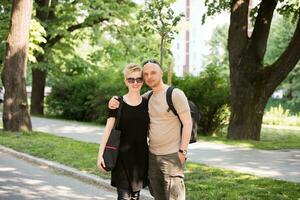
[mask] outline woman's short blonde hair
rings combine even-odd
[[[137,64],[131,63],[129,64],[125,67],[123,71],[124,77],[125,78],[127,78],[127,75],[133,72],[142,72],[142,68]]]

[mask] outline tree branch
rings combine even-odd
[[[242,52],[245,48],[247,44],[248,39],[247,34],[248,14],[249,0],[233,0],[231,6],[230,25],[229,29],[228,46],[229,56],[230,66],[236,66],[236,65],[240,59],[241,54]]]
[[[36,16],[39,20],[44,21],[48,18],[49,14],[49,0],[37,0],[35,1],[38,6],[37,7],[36,12]]]
[[[300,59],[300,11],[298,15],[299,15],[297,25],[295,31],[291,40],[288,46],[278,59],[269,67],[265,68],[265,74],[267,78],[267,82],[269,86],[273,86],[272,85],[281,83],[294,68],[299,61]]]
[[[67,31],[71,33],[72,32],[79,29],[89,27],[91,27],[96,24],[106,21],[108,21],[108,18],[104,18],[100,17],[94,20],[90,23],[90,22],[88,23],[85,21],[81,23],[75,25],[71,25],[68,29],[67,27]],[[49,35],[46,39],[47,39],[47,48],[49,48],[53,46],[63,38],[64,36],[63,34],[59,34],[52,38],[51,39]]]
[[[81,1],[77,0],[73,0],[73,2],[69,3],[75,5],[79,3]]]
[[[258,12],[258,15],[255,22],[254,30],[253,30],[251,46],[249,47],[258,55],[255,55],[255,56],[261,64],[262,63],[265,53],[270,29],[271,23],[273,16],[273,14],[277,4],[277,0],[263,0],[260,5]]]

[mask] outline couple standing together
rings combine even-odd
[[[169,86],[163,83],[163,72],[159,63],[154,60],[149,60],[143,63],[142,68],[135,64],[129,64],[124,70],[124,81],[128,89],[128,93],[123,96],[123,104],[119,127],[122,132],[120,142],[119,153],[116,167],[112,170],[111,185],[117,188],[118,195],[118,199],[139,199],[139,194],[141,189],[148,185],[148,178],[150,182],[149,187],[150,193],[154,196],[155,200],[185,200],[185,192],[183,166],[186,159],[186,155],[192,128],[192,121],[188,101],[184,93],[178,89],[174,89],[172,96],[172,101],[182,123],[182,126],[177,116],[173,114],[170,110],[166,100],[166,91]],[[119,105],[119,101],[112,98],[109,103],[109,115],[99,150],[98,161],[98,167],[103,170],[104,161],[102,155],[110,133],[115,121]],[[141,96],[140,92],[144,80],[153,92],[150,99],[150,90]],[[149,139],[147,143],[147,135]]]

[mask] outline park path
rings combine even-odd
[[[39,165],[28,162],[22,159],[19,159],[7,153],[0,150],[0,199],[11,200],[39,199],[56,200],[78,200],[82,199],[89,200],[107,200],[116,199],[116,192],[90,184],[85,183],[72,177],[64,175],[53,170],[44,165]]]
[[[300,150],[275,150],[271,151],[237,147],[223,144],[218,144],[210,142],[205,142],[199,141],[199,142],[189,145],[188,156],[188,160],[193,162],[206,164],[212,166],[219,167],[236,171],[243,172],[263,177],[268,177],[295,182],[300,182]],[[32,117],[32,122],[34,130],[71,138],[81,141],[95,143],[100,143],[104,127],[102,126],[95,126],[73,121],[69,121],[53,119],[49,119],[36,117]]]

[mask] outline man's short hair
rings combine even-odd
[[[153,59],[149,59],[149,60],[144,61],[142,65],[143,68],[146,64],[150,63],[155,64],[159,66],[161,69],[161,66],[159,62],[157,60]]]

